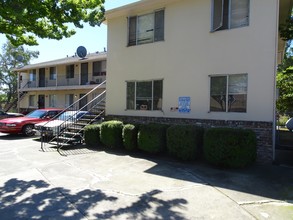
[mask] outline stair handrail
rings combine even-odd
[[[103,85],[106,84],[106,80],[105,80],[97,86],[91,90],[79,99],[70,105],[66,108],[62,110],[59,114],[55,116],[46,122],[42,127],[43,128],[49,123],[54,120],[55,120],[63,113],[69,110],[73,110],[71,109],[78,104],[79,104],[80,100],[81,100],[86,97],[87,97],[92,93],[94,92]],[[103,95],[106,91],[105,90],[96,97],[89,102],[80,109],[76,110],[76,113],[72,116],[75,116],[85,107],[90,105],[91,104]],[[43,150],[43,142],[42,138],[44,133],[44,131],[42,128],[41,133],[41,147]],[[67,123],[69,120],[73,121],[71,120],[73,119],[69,118],[67,120],[63,122],[60,126]],[[99,104],[103,99],[102,100],[92,107],[91,109]],[[53,139],[48,142],[50,142],[56,137],[53,138]],[[58,136],[60,134],[57,134],[57,138]],[[77,118],[76,116],[75,118]]]
[[[57,133],[57,135],[52,138],[48,143],[50,143],[57,139],[58,139],[59,135],[60,136],[64,133],[65,133],[67,128],[73,124],[78,122],[78,121],[82,119],[82,116],[81,118],[73,117],[74,119],[74,121],[70,120],[70,118],[66,119],[64,122],[59,125],[57,125],[63,129],[61,130]],[[103,101],[105,100],[105,96],[106,91],[103,91],[100,95],[94,98],[93,101],[97,100],[97,99],[101,98],[99,102],[98,102],[93,106],[92,107],[89,111],[94,108],[98,105]],[[104,110],[103,110],[88,122],[87,125],[94,121],[99,117],[106,111]],[[70,140],[67,141],[62,143],[60,147],[59,142],[57,142],[58,151],[65,145],[63,144],[67,144]],[[79,110],[74,114],[73,115],[75,116],[80,112],[83,110]],[[79,133],[84,128],[81,128],[81,129],[76,132]],[[72,122],[73,123],[68,123],[68,121]],[[88,104],[92,103],[92,101],[88,103]],[[74,137],[78,134],[75,135],[71,137]],[[64,125],[66,126],[63,126]]]
[[[78,103],[79,103],[80,100],[92,93],[103,85],[106,84],[106,80],[104,81],[94,88],[87,93],[76,101],[74,102],[66,108],[61,111],[60,113],[53,117],[44,124],[44,126],[48,124],[50,122],[56,119],[57,118],[63,113],[69,110],[71,109],[69,108],[71,108]]]

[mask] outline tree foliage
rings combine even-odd
[[[277,108],[279,112],[284,113],[288,113],[292,112],[293,114],[293,67],[289,67],[284,71],[279,71],[277,75],[277,87],[279,90],[279,96],[277,102]]]
[[[38,51],[30,51],[26,49],[22,46],[17,47],[13,45],[9,42],[8,42],[2,46],[2,52],[0,55],[0,81],[1,93],[6,95],[5,100],[1,100],[3,103],[3,101],[7,104],[12,102],[17,99],[17,78],[18,76],[16,72],[14,71],[17,67],[22,66],[29,64],[31,59],[36,58],[38,57],[39,53]]]
[[[7,38],[13,45],[17,46],[25,44],[30,45],[37,45],[36,37],[54,39],[60,40],[64,37],[69,37],[75,34],[75,30],[69,29],[68,24],[72,23],[76,28],[83,28],[83,22],[93,26],[100,25],[104,18],[104,0],[28,0],[30,1],[22,0],[6,0],[0,2],[0,33],[5,34]]]

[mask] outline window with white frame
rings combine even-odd
[[[74,78],[74,64],[70,65],[67,65],[66,68],[66,78]]]
[[[152,13],[147,14],[138,16],[133,16],[128,18],[128,46],[131,46],[143,44],[150,43],[158,41],[163,41],[164,39],[164,10],[159,10]]]
[[[35,95],[29,95],[29,106],[31,107],[35,106]]]
[[[56,67],[50,67],[50,72],[49,79],[52,80],[56,80]]]
[[[211,31],[216,31],[220,30],[231,29],[246,26],[250,25],[249,24],[249,10],[250,0],[212,0],[212,24]]]
[[[49,94],[49,107],[56,107],[56,95],[55,94],[51,94],[50,96]]]
[[[34,69],[30,71],[29,75],[30,81],[36,81],[36,69]]]
[[[74,100],[74,94],[66,94],[65,97],[65,107],[68,107],[73,104]]]
[[[163,80],[152,80],[148,81],[131,81],[127,82],[127,103],[126,108],[129,110],[162,110],[162,102],[163,84]]]
[[[248,78],[247,74],[234,74],[232,75],[221,75],[219,76],[215,75],[210,77],[210,112],[247,112],[247,88]]]
[[[93,76],[101,76],[106,75],[106,61],[104,60],[100,61],[97,61],[93,62]]]

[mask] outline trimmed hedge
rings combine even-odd
[[[124,122],[113,120],[112,121],[108,121],[101,123],[101,128],[100,135],[101,141],[105,146],[115,148],[119,148],[123,147],[122,135],[123,123]]]
[[[204,129],[196,126],[194,125],[173,125],[167,129],[167,144],[168,152],[171,156],[175,156],[175,157],[184,161],[189,161],[194,160],[200,156],[203,140]]]
[[[254,162],[255,162],[257,153],[257,144],[256,137],[255,133],[251,130],[238,129],[228,128],[211,128],[205,133],[204,138],[204,145],[203,149],[205,158],[208,162],[217,165],[237,168],[244,167]]]
[[[126,150],[132,151],[137,150],[137,140],[138,130],[138,126],[131,124],[127,124],[123,126],[122,132],[123,144]]]
[[[84,128],[84,137],[86,145],[90,147],[99,147],[101,144],[100,137],[100,133],[101,125],[99,124],[92,124],[94,125],[89,125]]]
[[[168,125],[152,123],[148,124],[144,124],[140,125],[139,131],[138,134],[138,148],[143,151],[153,154],[157,154],[162,153],[166,151],[166,131],[168,127]]]

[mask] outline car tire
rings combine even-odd
[[[22,133],[26,136],[32,136],[36,133],[32,130],[34,129],[34,125],[30,124],[26,125],[25,125],[22,130]]]

